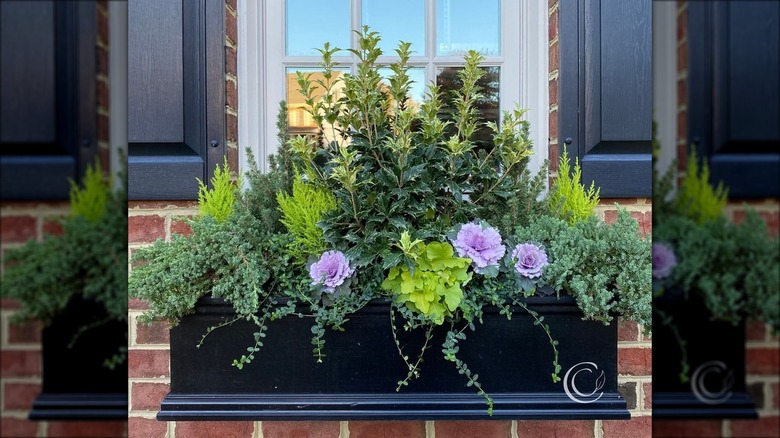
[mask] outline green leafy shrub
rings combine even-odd
[[[310,256],[321,253],[327,249],[327,245],[323,237],[323,230],[317,226],[324,214],[336,208],[336,199],[330,192],[307,183],[299,177],[293,182],[292,195],[282,192],[278,193],[277,199],[282,215],[281,221],[285,226],[294,239],[288,249],[293,257],[303,262]]]
[[[72,215],[85,217],[91,223],[97,222],[102,217],[106,210],[110,192],[110,184],[104,177],[98,161],[93,164],[87,166],[83,182],[83,187],[81,187],[72,180],[69,180],[70,186],[70,192],[69,196]]]
[[[571,171],[567,150],[565,149],[559,160],[559,167],[558,176],[550,190],[549,207],[553,214],[573,225],[592,216],[599,201],[599,189],[595,189],[593,182],[587,190],[581,183],[581,169],[577,158],[575,158],[574,172]]]
[[[700,225],[715,219],[722,215],[727,201],[727,191],[720,182],[715,188],[710,183],[710,172],[707,162],[703,161],[700,168],[695,150],[692,150],[687,162],[686,173],[674,201],[674,207],[678,213],[693,220]]]
[[[222,168],[217,167],[211,180],[211,184],[212,188],[208,188],[204,182],[198,179],[199,186],[198,197],[200,213],[205,216],[210,216],[221,222],[227,219],[232,212],[236,197],[235,192],[237,187],[232,183],[229,167],[225,156]],[[239,178],[238,186],[240,187],[241,183]]]
[[[557,291],[574,296],[585,317],[609,323],[617,313],[624,319],[633,320],[643,325],[646,331],[650,332],[652,324],[651,305],[651,240],[638,238],[638,224],[625,209],[619,209],[617,222],[609,225],[592,216],[577,222],[572,226],[562,219],[546,216],[535,217],[527,227],[519,227],[513,236],[519,241],[537,241],[545,246],[552,262],[544,273],[543,282]]]

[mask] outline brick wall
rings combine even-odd
[[[579,421],[497,421],[317,422],[160,422],[154,419],[162,399],[169,390],[170,376],[168,328],[163,324],[139,325],[136,320],[147,306],[139,300],[131,300],[129,308],[129,367],[130,403],[129,424],[130,436],[201,437],[223,436],[240,437],[385,437],[471,437],[566,436],[570,438],[649,437],[651,428],[651,341],[642,335],[641,328],[634,323],[620,324],[618,352],[620,388],[628,403],[633,419],[624,421],[583,420]],[[157,238],[169,240],[172,234],[190,232],[180,218],[198,213],[196,202],[131,202],[129,206],[129,233],[130,251],[151,244]],[[226,0],[226,117],[228,156],[232,167],[237,169],[237,133],[236,52],[238,48],[236,33],[236,0]],[[551,161],[557,164],[557,125],[559,45],[558,40],[558,0],[549,0],[550,111],[549,115],[550,133],[549,151]],[[609,221],[616,219],[615,201],[622,203],[640,223],[643,233],[650,233],[651,200],[643,199],[603,200],[597,211],[602,219]]]
[[[0,303],[0,349],[2,353],[2,363],[0,367],[0,428],[3,437],[112,437],[127,435],[126,421],[28,421],[27,416],[33,401],[40,392],[42,381],[41,326],[37,321],[21,324],[12,324],[9,319],[19,308],[19,303],[10,299],[3,299]],[[62,230],[53,219],[67,215],[69,211],[68,201],[60,202],[0,202],[0,267],[8,250],[22,245],[29,240],[41,240],[45,234],[56,234]],[[97,9],[97,65],[96,80],[98,143],[102,169],[109,169],[109,107],[108,52],[109,48],[108,29],[108,6],[106,0],[100,0]]]
[[[759,416],[758,420],[699,420],[695,421],[675,420],[656,420],[653,429],[654,436],[665,437],[763,437],[780,436],[780,389],[778,385],[780,378],[780,342],[776,336],[772,336],[771,327],[759,321],[750,321],[746,328],[746,381],[748,389],[757,405]],[[688,37],[687,20],[687,1],[677,0],[677,105],[677,149],[678,169],[682,175],[686,168],[687,148]],[[725,216],[738,223],[745,218],[745,206],[749,206],[758,212],[767,223],[771,232],[776,236],[780,230],[780,201],[776,199],[746,200],[732,200],[724,211]]]

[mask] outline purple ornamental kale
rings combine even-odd
[[[531,279],[541,277],[544,268],[548,263],[547,253],[537,245],[530,243],[523,243],[517,245],[513,251],[511,256],[517,273],[521,276]]]
[[[323,253],[319,260],[311,265],[309,269],[310,276],[313,280],[313,285],[322,285],[325,293],[331,293],[354,273],[354,269],[350,267],[348,261],[342,252],[330,250]]]
[[[494,266],[498,266],[500,259],[504,256],[506,249],[501,243],[501,237],[496,229],[488,226],[484,228],[481,225],[473,223],[468,223],[461,226],[456,238],[453,242],[453,245],[460,257],[468,257],[473,261],[474,267],[474,271],[481,274],[485,274],[486,267]]]
[[[661,279],[668,277],[677,264],[677,259],[672,249],[667,245],[663,243],[654,243],[652,247],[652,275],[654,278]]]

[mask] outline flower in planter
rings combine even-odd
[[[484,222],[478,223],[471,223],[463,224],[457,232],[455,239],[451,239],[455,249],[460,256],[472,259],[475,272],[484,275],[491,277],[495,277],[498,273],[499,260],[504,257],[506,249],[501,242],[501,237],[498,231]]]
[[[309,274],[313,281],[312,285],[322,286],[322,291],[328,293],[333,293],[337,287],[343,285],[346,280],[354,273],[354,269],[350,266],[348,261],[342,252],[331,250],[323,253],[319,260],[311,264],[309,268]]]
[[[514,263],[514,267],[518,275],[530,279],[541,277],[544,268],[548,263],[547,254],[542,248],[532,243],[524,243],[517,245],[513,251],[511,256]]]
[[[653,269],[652,273],[654,278],[661,279],[668,277],[677,264],[677,260],[674,251],[666,244],[658,242],[660,243],[654,243],[652,249],[652,261]]]

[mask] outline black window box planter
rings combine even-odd
[[[674,331],[669,325],[664,325],[659,313],[654,314],[653,344],[664,348],[653,348],[653,418],[676,419],[696,419],[719,418],[751,419],[758,418],[755,402],[746,390],[745,373],[745,322],[734,325],[728,322],[711,320],[704,302],[691,295],[687,300],[679,289],[671,289],[662,297],[653,299],[654,307],[669,316],[673,321],[680,338],[685,340],[690,381],[684,382],[680,379],[682,353]]]
[[[126,321],[111,321],[84,332],[73,342],[75,334],[80,327],[105,319],[106,315],[103,305],[78,297],[71,300],[63,312],[55,317],[42,333],[42,354],[43,366],[42,391],[34,401],[28,417],[32,420],[126,420],[128,409],[127,380],[127,360],[112,369],[103,366],[103,361],[117,351],[118,346],[126,344]]]
[[[264,343],[252,362],[240,370],[230,364],[253,343],[254,324],[240,321],[212,332],[200,348],[195,348],[206,329],[233,315],[232,307],[219,299],[201,298],[194,314],[184,317],[178,326],[171,329],[171,389],[162,402],[157,420],[380,420],[493,419],[626,419],[630,417],[625,401],[617,390],[617,326],[582,320],[582,312],[571,297],[535,297],[527,300],[528,306],[543,315],[559,345],[562,382],[554,383],[551,378],[553,354],[546,334],[523,309],[516,309],[510,321],[494,308],[485,311],[484,324],[477,324],[474,332],[467,330],[467,339],[461,342],[458,354],[479,377],[485,391],[494,398],[494,415],[488,416],[485,402],[458,372],[454,364],[445,360],[440,350],[445,330],[436,331],[421,367],[420,377],[396,392],[397,382],[408,374],[392,338],[389,303],[376,299],[351,317],[343,333],[327,329],[324,361],[318,364],[312,354],[312,318],[287,317],[270,323]],[[398,320],[398,335],[411,361],[422,348],[424,333],[405,333]],[[565,388],[578,399],[570,398]]]

